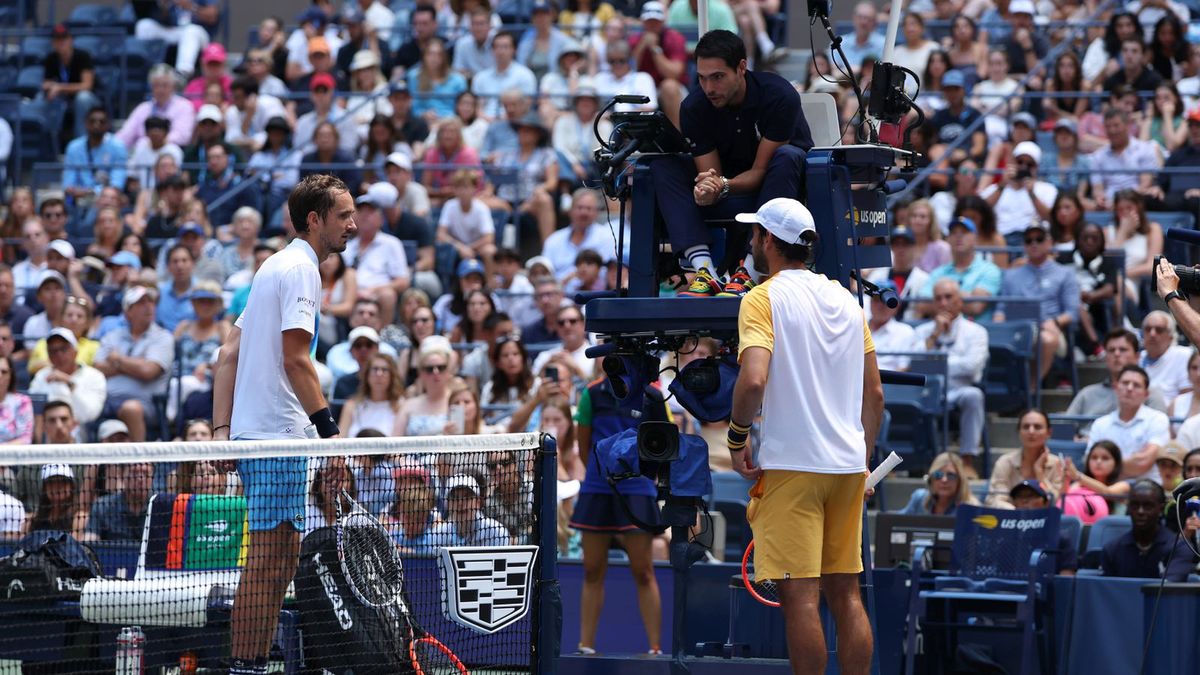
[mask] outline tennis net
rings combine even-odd
[[[555,574],[556,462],[553,440],[536,434],[416,438],[361,438],[338,440],[0,446],[0,516],[10,515],[0,550],[0,661],[19,661],[24,672],[105,672],[140,659],[146,673],[166,667],[225,673],[233,657],[250,659],[267,641],[270,672],[401,673],[537,673],[549,668],[557,648],[558,597]],[[300,534],[299,554],[288,543],[289,522]]]

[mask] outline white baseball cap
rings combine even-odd
[[[641,21],[654,20],[664,21],[666,17],[663,3],[656,0],[652,0],[644,4],[639,17]]]
[[[815,232],[815,224],[811,212],[799,201],[789,198],[779,197],[771,200],[762,205],[756,213],[742,213],[735,216],[737,222],[763,225],[770,233],[787,244],[798,244],[803,233],[809,231]]]
[[[356,200],[357,205],[369,204],[378,208],[387,209],[393,208],[399,199],[399,194],[397,188],[389,183],[385,182],[378,182],[371,185],[364,194],[360,195]]]
[[[58,477],[62,477],[74,481],[75,479],[74,474],[68,464],[60,463],[54,463],[52,464],[46,464],[41,467],[40,478],[43,482],[51,478]]]
[[[376,344],[381,343],[381,338],[376,330],[369,326],[358,326],[350,331],[348,338],[348,344],[353,345],[358,339],[363,338],[367,339]]]
[[[196,121],[198,123],[204,121],[211,121],[219,123],[223,121],[223,116],[219,107],[214,104],[203,104],[200,108],[197,114]]]
[[[78,348],[78,342],[76,337],[70,329],[63,327],[58,327],[51,330],[47,336],[47,341],[52,338],[60,338],[66,341],[73,347]]]
[[[109,419],[101,423],[98,429],[97,435],[100,440],[106,440],[112,436],[118,434],[122,434],[129,435],[129,430],[126,424],[122,421],[118,419]]]
[[[402,152],[393,152],[386,156],[385,165],[390,164],[395,165],[400,168],[412,172],[412,165],[411,158],[406,154]]]
[[[1012,0],[1009,5],[1009,13],[1011,14],[1022,13],[1032,15],[1030,16],[1036,15],[1036,10],[1034,2],[1031,0]]]
[[[76,254],[73,246],[66,240],[57,239],[50,242],[49,246],[49,250],[53,251],[70,260],[74,259]]]
[[[68,287],[67,282],[64,276],[56,270],[49,269],[42,272],[39,278],[37,288],[38,290],[49,281],[53,281],[59,284],[62,288],[66,289]]]
[[[471,476],[463,474],[459,474],[452,477],[447,481],[446,490],[447,495],[457,488],[466,488],[470,490],[478,497],[480,493],[478,482]]]
[[[148,297],[153,300],[152,290],[144,286],[132,286],[124,292],[122,300],[122,309],[127,310],[140,301]]]
[[[1023,141],[1016,145],[1013,151],[1014,159],[1021,156],[1029,156],[1035,163],[1040,165],[1042,156],[1042,152],[1037,143],[1030,141]]]

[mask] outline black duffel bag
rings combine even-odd
[[[87,580],[102,576],[99,560],[91,548],[83,544],[66,532],[50,530],[38,530],[30,533],[16,543],[14,553],[0,558],[0,591],[6,601],[38,600],[79,600],[83,585]]]
[[[308,534],[302,542],[300,560],[295,579],[295,591],[299,609],[306,670],[324,669],[336,675],[390,675],[413,672],[406,655],[407,647],[398,636],[396,612],[369,607],[359,602],[345,579],[338,558],[335,528],[323,527]]]

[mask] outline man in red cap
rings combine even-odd
[[[334,105],[337,84],[335,78],[329,72],[314,72],[311,76],[309,87],[313,109],[297,118],[293,140],[293,147],[311,149],[315,130],[322,122],[330,122],[337,126],[343,149],[353,151],[357,142],[357,133],[351,118]]]
[[[75,49],[69,28],[63,23],[53,26],[51,34],[51,50],[43,61],[44,72],[42,90],[44,98],[49,101],[59,101],[72,107],[74,138],[86,134],[86,121],[89,110],[102,104],[95,92],[95,73],[92,55],[85,51]]]
[[[206,46],[201,53],[201,74],[187,83],[183,91],[183,96],[192,102],[197,111],[203,106],[205,93],[210,84],[220,84],[223,94],[223,102],[229,102],[231,95],[230,91],[232,79],[226,70],[227,58],[227,52],[225,47],[219,43],[213,42]]]

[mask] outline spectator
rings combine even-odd
[[[213,85],[219,86],[222,93],[222,103],[228,103],[230,99],[230,88],[232,79],[226,70],[227,54],[225,47],[219,43],[214,42],[205,47],[201,53],[201,75],[188,82],[183,89],[183,96],[192,101],[197,112],[204,103],[204,97],[208,88]]]
[[[570,107],[570,102],[581,84],[588,82],[584,69],[586,65],[586,53],[581,45],[570,38],[560,51],[555,66],[540,78],[539,91],[541,98],[538,109],[540,115],[551,124]]]
[[[258,211],[250,206],[243,206],[234,211],[231,221],[230,230],[233,240],[224,250],[221,258],[223,274],[227,281],[235,274],[251,272],[254,264],[255,250],[262,224],[262,218]]]
[[[413,386],[419,378],[419,359],[421,346],[427,339],[436,336],[436,320],[432,309],[427,304],[414,308],[406,323],[407,333],[411,345],[403,352],[398,360],[401,369],[404,374],[406,386]]]
[[[503,32],[495,35],[492,40],[492,52],[495,65],[476,74],[472,81],[472,92],[484,100],[484,115],[495,119],[500,113],[499,95],[514,88],[529,98],[537,94],[537,80],[533,73],[524,65],[515,61],[515,39],[512,34]]]
[[[28,445],[33,442],[34,416],[31,399],[26,395],[16,391],[17,374],[14,369],[12,356],[0,356],[0,392],[3,392],[3,397],[0,401],[0,443],[16,445]]]
[[[967,157],[978,160],[983,159],[987,149],[987,135],[983,126],[976,126],[977,120],[982,116],[980,112],[965,102],[965,78],[960,71],[954,70],[943,76],[941,85],[946,107],[938,111],[932,116],[931,124],[937,133],[937,144],[942,145],[953,143],[967,129],[975,127],[965,153]]]
[[[146,120],[152,117],[160,117],[170,121],[168,141],[178,146],[186,145],[191,139],[195,122],[196,108],[186,99],[176,93],[178,86],[178,76],[172,68],[164,64],[158,64],[150,69],[148,76],[151,98],[135,107],[116,134],[116,138],[131,150],[144,135]]]
[[[559,337],[559,333],[557,321],[557,313],[563,302],[564,298],[561,286],[553,277],[533,278],[535,291],[534,298],[537,309],[542,315],[537,321],[523,326],[521,332],[523,340],[528,344],[536,344],[557,341]]]
[[[224,319],[224,302],[220,285],[212,281],[200,281],[195,284],[188,296],[194,318],[181,320],[174,331],[178,361],[177,371],[182,374],[177,383],[172,383],[173,387],[178,387],[179,395],[168,397],[168,418],[176,418],[176,401],[185,401],[196,392],[211,391],[213,366],[217,351],[224,342],[231,327],[230,322]]]
[[[1055,125],[1053,131],[1055,154],[1046,164],[1059,170],[1045,179],[1061,192],[1071,193],[1081,199],[1087,194],[1088,184],[1087,180],[1091,166],[1088,156],[1081,154],[1079,144],[1079,138],[1077,126],[1073,120],[1062,118]]]
[[[878,9],[873,3],[862,1],[854,5],[852,17],[853,30],[852,34],[842,36],[841,47],[853,69],[857,70],[862,63],[868,59],[880,60],[884,53],[884,35],[877,32],[878,24]],[[831,50],[830,59],[834,58]]]
[[[294,145],[307,151],[311,151],[314,145],[316,131],[321,124],[328,123],[335,125],[337,132],[338,148],[352,155],[358,144],[357,130],[352,120],[334,102],[334,90],[336,85],[333,77],[327,73],[315,73],[310,82],[310,87],[313,109],[297,119],[293,141]]]
[[[357,152],[361,165],[365,168],[362,185],[358,188],[363,191],[373,183],[385,179],[385,162],[388,155],[397,153],[408,158],[411,154],[411,148],[406,142],[400,141],[390,116],[376,114],[369,123],[365,140]]]
[[[514,452],[492,452],[487,455],[488,483],[491,487],[484,510],[487,515],[499,522],[505,527],[514,543],[521,544],[530,543],[533,523],[533,494],[526,481],[521,480],[526,470],[520,466],[520,457]]]
[[[174,359],[174,340],[169,332],[155,324],[156,291],[142,286],[133,286],[126,291],[122,300],[122,305],[128,326],[111,330],[101,340],[101,346],[96,356],[95,367],[108,378],[108,396],[101,416],[105,418],[117,417],[129,427],[131,439],[137,443],[146,440],[146,416],[156,410],[153,397],[166,393],[169,369]]]
[[[507,405],[515,406],[527,402],[534,394],[538,383],[531,368],[524,342],[518,337],[507,335],[500,335],[495,340],[490,352],[492,377],[483,383],[480,398],[484,406]]]
[[[193,283],[193,273],[195,269],[195,256],[187,246],[178,243],[169,248],[166,258],[169,280],[160,284],[157,314],[158,323],[169,331],[174,331],[181,321],[195,319],[189,296]],[[181,229],[193,229],[199,226],[193,223],[187,223]]]
[[[628,41],[629,33],[624,18],[615,16],[603,22],[603,30],[594,32],[587,41],[588,55],[588,72],[593,75],[602,72],[606,72],[610,69],[607,60],[607,48],[609,44],[613,44],[617,42]]]
[[[1054,185],[1038,179],[1037,171],[1042,157],[1041,150],[1035,142],[1024,141],[1017,144],[1012,153],[1016,163],[1005,168],[1003,185],[990,185],[980,193],[995,210],[997,221],[1001,223],[1000,233],[1011,243],[1031,225],[1049,219],[1058,191]]]
[[[1013,486],[1009,493],[1014,510],[1027,510],[1046,509],[1052,505],[1051,495],[1047,488],[1040,480],[1030,479]],[[1078,556],[1075,545],[1077,543],[1064,532],[1060,532],[1058,546],[1055,558],[1055,570],[1058,575],[1067,576],[1074,576],[1078,567]]]
[[[1177,211],[1200,212],[1200,106],[1187,114],[1187,143],[1172,152],[1163,166],[1168,170],[1158,174],[1157,183],[1146,190],[1146,207],[1151,210],[1160,211]]]
[[[248,50],[244,61],[245,75],[258,84],[259,93],[275,97],[282,100],[291,92],[282,79],[275,74],[277,59],[271,52],[265,49],[252,49]],[[286,59],[286,53],[283,58]]]
[[[1105,78],[1103,84],[1103,89],[1110,91],[1118,85],[1126,84],[1131,86],[1137,91],[1153,91],[1162,81],[1162,76],[1149,67],[1145,45],[1140,37],[1132,37],[1122,40],[1121,45],[1120,56],[1121,68],[1111,75]]]
[[[1127,11],[1116,11],[1109,17],[1108,24],[1102,37],[1098,37],[1090,43],[1085,53],[1082,67],[1084,79],[1098,87],[1106,79],[1121,69],[1120,60],[1123,40],[1138,37],[1138,27],[1136,15]]]
[[[1185,144],[1188,137],[1183,100],[1173,83],[1168,81],[1159,84],[1154,91],[1154,96],[1150,102],[1150,108],[1141,123],[1139,138],[1144,141],[1153,141],[1168,154],[1173,153]]]
[[[479,175],[471,169],[462,169],[455,172],[451,178],[451,183],[454,187],[455,199],[448,200],[443,207],[439,220],[437,238],[438,242],[453,247],[462,260],[477,258],[483,261],[485,269],[491,267],[496,249],[493,218],[490,210],[484,202],[476,197],[479,187]]]
[[[1192,348],[1179,345],[1177,327],[1174,317],[1168,312],[1157,310],[1146,315],[1142,323],[1142,331],[1145,347],[1139,354],[1138,364],[1144,369],[1165,401],[1173,401],[1180,392],[1187,390],[1191,387],[1187,374],[1187,365],[1193,352]],[[1165,406],[1158,409],[1165,411]]]
[[[145,136],[138,140],[129,156],[128,163],[128,171],[144,189],[154,189],[156,182],[156,176],[153,170],[161,156],[169,155],[173,158],[176,168],[182,164],[183,154],[181,147],[168,141],[170,133],[170,120],[160,117],[150,117],[145,120]]]
[[[1155,463],[1161,477],[1161,485],[1168,491],[1173,491],[1183,479],[1182,475],[1184,454],[1186,452],[1181,445],[1174,441],[1170,441],[1158,450]]]
[[[898,513],[909,515],[954,515],[958,506],[962,504],[978,505],[979,501],[971,491],[968,479],[965,474],[962,459],[954,453],[942,452],[934,458],[925,477],[927,487],[915,490],[906,506]]]
[[[24,221],[36,216],[33,189],[23,186],[18,186],[11,190],[6,212],[0,224],[0,233],[5,238],[20,238]],[[3,255],[4,262],[10,263],[15,259],[16,251],[9,245],[5,245],[0,251]]]
[[[942,231],[936,219],[936,212],[929,201],[922,199],[910,204],[907,211],[907,227],[913,242],[913,254],[919,269],[928,273],[952,261],[951,246],[942,239]]]
[[[1009,72],[1020,74],[1031,73],[1050,48],[1046,39],[1034,25],[1035,6],[1032,0],[1012,0],[1007,7],[1010,19],[1011,33],[1003,42],[1007,55],[1009,66]],[[1031,88],[1041,88],[1041,78],[1036,74],[1031,81]]]
[[[1105,576],[1157,579],[1161,577],[1172,582],[1185,582],[1197,562],[1187,544],[1163,526],[1162,517],[1167,501],[1165,492],[1160,485],[1150,480],[1137,480],[1130,492],[1127,510],[1132,522],[1132,530],[1105,544],[1101,557],[1101,570]]]
[[[1122,111],[1128,115],[1127,131],[1131,139],[1136,139],[1140,130],[1140,122],[1142,118],[1141,101],[1138,92],[1128,85],[1119,85],[1110,92],[1107,100],[1103,103],[1099,112],[1086,112],[1081,116],[1078,127],[1081,151],[1089,153],[1089,158],[1099,150],[1108,145],[1108,139],[1104,115],[1110,110]]]
[[[600,196],[591,188],[579,188],[572,196],[571,208],[568,215],[569,227],[558,230],[546,237],[541,254],[550,260],[556,270],[562,270],[560,281],[565,279],[570,272],[577,256],[581,251],[589,249],[611,257],[615,256],[616,244],[611,230],[597,221],[601,204]]]
[[[225,141],[247,152],[256,152],[266,141],[268,123],[276,117],[286,117],[287,113],[282,101],[274,95],[261,92],[260,84],[251,77],[243,76],[232,82],[231,89],[231,105],[225,108],[224,121],[226,130]]]
[[[301,83],[304,78],[314,72],[314,65],[311,61],[311,47],[316,46],[315,39],[324,40],[325,55],[331,54],[333,48],[340,48],[342,41],[339,36],[337,26],[332,24],[330,15],[319,7],[313,6],[301,13],[297,19],[298,28],[286,39],[287,56],[283,79],[289,83]],[[326,72],[330,69],[327,65]]]
[[[1101,440],[1111,440],[1119,447],[1123,458],[1123,476],[1130,478],[1149,478],[1155,481],[1161,480],[1154,463],[1159,449],[1170,439],[1170,424],[1166,414],[1145,405],[1149,395],[1150,379],[1145,370],[1135,365],[1127,365],[1121,369],[1116,384],[1117,410],[1097,419],[1093,424],[1089,436],[1089,442],[1094,443]]]
[[[536,80],[540,80],[557,65],[561,52],[571,43],[571,38],[555,26],[555,6],[546,0],[535,0],[530,10],[531,27],[524,32],[518,44],[516,57],[517,61],[530,69]]]
[[[432,203],[440,205],[454,196],[449,180],[449,176],[454,169],[481,166],[479,156],[476,151],[463,143],[462,125],[455,117],[443,122],[438,128],[436,144],[427,151],[424,157],[424,163],[428,165],[443,166],[449,165],[452,169],[440,169],[426,168],[421,183],[427,188]]]
[[[364,50],[356,54],[351,64],[350,91],[343,104],[347,115],[355,131],[353,147],[347,148],[353,152],[357,150],[357,146],[367,137],[370,123],[377,116],[389,116],[393,113],[386,96],[389,91],[387,80],[382,73],[379,56],[374,51]]]
[[[332,174],[340,178],[349,186],[360,186],[362,182],[362,173],[358,166],[357,157],[344,147],[345,143],[341,139],[339,126],[329,121],[323,121],[316,126],[313,136],[313,144],[310,151],[305,154],[301,160],[301,179],[316,173]]]
[[[392,107],[392,118],[393,126],[397,131],[399,140],[409,143],[412,150],[412,156],[419,157],[423,156],[425,148],[425,140],[430,134],[430,127],[422,117],[413,113],[413,98],[404,79],[391,83],[388,101]]]
[[[1178,90],[1184,98],[1186,108],[1190,110],[1200,105],[1200,44],[1191,44],[1188,49],[1188,60],[1182,65],[1181,73],[1184,77],[1180,78],[1176,84]]]
[[[914,235],[908,228],[900,226],[893,229],[889,239],[892,263],[891,268],[877,268],[868,275],[868,280],[877,284],[890,281],[900,300],[898,311],[900,316],[911,314],[912,300],[925,294],[929,275],[914,264]]]
[[[346,42],[337,50],[335,68],[338,73],[350,73],[352,60],[361,51],[366,50],[378,55],[384,73],[390,73],[392,69],[392,56],[387,38],[366,21],[366,15],[358,8],[347,2],[341,17],[341,24],[345,31]],[[389,25],[385,32],[390,36],[391,26]]]
[[[1140,294],[1139,283],[1143,283],[1153,275],[1154,260],[1163,250],[1164,234],[1161,226],[1147,218],[1144,201],[1140,193],[1126,189],[1115,193],[1111,200],[1115,223],[1106,227],[1106,238],[1110,247],[1125,250],[1126,294],[1132,303],[1138,303]]]
[[[347,435],[352,437],[367,429],[373,429],[389,436],[400,436],[403,429],[397,427],[404,388],[395,360],[385,354],[376,354],[369,359],[358,376],[359,384],[353,396],[346,400],[341,413],[339,427],[347,430]]]
[[[263,206],[259,209],[268,223],[272,223],[276,213],[284,206],[292,188],[299,182],[300,153],[293,150],[290,140],[291,127],[284,117],[271,117],[266,126],[267,140],[260,149],[250,157],[247,167],[249,177],[262,172],[259,178],[264,184]]]
[[[394,64],[405,69],[410,69],[419,62],[426,47],[431,40],[437,40],[441,41],[442,37],[437,36],[437,21],[436,10],[432,6],[425,5],[414,7],[409,17],[412,30],[412,38],[400,46],[394,55]]]
[[[381,325],[379,318],[380,310],[378,301],[369,299],[360,299],[355,303],[353,313],[348,320],[351,330],[347,340],[331,347],[326,355],[325,362],[332,372],[335,382],[341,383],[341,390],[346,395],[337,398],[349,398],[347,391],[352,393],[359,383],[358,376],[366,366],[368,359],[376,353],[381,353],[393,358],[397,356],[396,351],[390,344],[381,342],[377,327]],[[347,382],[340,381],[350,375],[353,379]]]
[[[612,109],[617,112],[650,111],[658,109],[659,105],[657,90],[654,80],[648,73],[636,71],[631,56],[631,49],[627,43],[619,42],[608,46],[607,53],[608,71],[595,74],[593,83],[601,99],[607,102],[614,96],[622,94],[639,95],[647,98],[648,102],[644,104],[619,103]]]
[[[151,487],[154,475],[154,465],[147,463],[127,464],[121,472],[121,490],[101,497],[93,503],[87,525],[86,532],[89,537],[103,541],[118,540],[140,540],[143,532],[146,511],[151,494]]]
[[[464,309],[462,318],[450,333],[450,340],[452,344],[485,342],[491,339],[491,332],[486,326],[487,320],[496,312],[494,303],[489,293],[481,289],[477,289],[464,293]]]
[[[958,290],[955,295],[973,297],[990,297],[998,294],[1002,284],[1002,276],[999,268],[993,263],[986,260],[976,252],[976,223],[969,218],[957,217],[950,223],[948,240],[951,248],[952,261],[932,270],[926,287],[936,294],[936,285],[943,279],[954,281]],[[991,316],[991,310],[984,302],[973,302],[958,309],[981,320]]]
[[[343,495],[347,495],[352,499],[358,499],[358,492],[355,478],[345,459],[340,457],[329,457],[310,461],[310,466],[315,465],[306,507],[305,524],[305,535],[320,528],[336,526],[338,510],[345,512],[351,507]],[[342,502],[339,509],[338,501]]]
[[[118,250],[121,235],[123,231],[123,224],[121,220],[120,207],[112,204],[119,203],[119,192],[114,188],[104,188],[92,208],[94,215],[92,230],[93,240],[87,247],[85,255],[92,256],[104,261]]]
[[[431,211],[429,193],[426,187],[413,179],[413,170],[411,158],[403,152],[392,152],[387,157],[384,164],[386,179],[397,191],[397,205],[403,213],[422,219],[428,218]],[[402,239],[417,239],[419,250],[427,247],[432,248],[432,237],[423,237],[419,236],[409,237],[401,236]],[[388,218],[394,229],[400,225],[397,218]],[[431,228],[429,234],[433,234]]]
[[[595,135],[596,117],[599,111],[599,94],[592,85],[579,86],[572,98],[572,108],[570,112],[558,116],[554,123],[551,136],[553,147],[559,155],[570,162],[570,172],[576,184],[599,178],[599,168],[595,165],[593,152],[600,147]],[[598,125],[600,137],[607,139],[612,133],[612,124],[606,117],[600,119]]]
[[[215,239],[209,237],[212,227],[206,214],[204,202],[193,199],[186,203],[184,213],[185,222],[180,228],[175,238],[160,247],[156,266],[159,280],[166,281],[170,275],[168,260],[168,254],[173,246],[180,244],[186,246],[191,253],[195,262],[193,275],[196,280],[210,280],[220,284],[224,281],[221,259],[224,250],[222,244]]]
[[[221,228],[232,222],[234,213],[241,208],[249,206],[249,202],[254,196],[250,190],[241,189],[243,180],[230,163],[230,158],[224,145],[217,143],[208,148],[206,152],[206,172],[196,187],[195,197],[209,205],[223,199],[219,207],[211,213],[211,219]],[[231,192],[236,192],[231,198],[222,199]]]
[[[973,87],[970,105],[989,116],[990,124],[989,137],[1004,136],[994,130],[1004,128],[1003,118],[1009,113],[1016,113],[1022,102],[1022,97],[1014,96],[1020,88],[1018,82],[1009,76],[1008,56],[1003,49],[993,49],[987,56],[987,78],[979,82]],[[997,110],[993,110],[1002,104],[1006,106]]]
[[[48,101],[57,101],[70,108],[74,125],[74,137],[80,137],[86,133],[85,120],[92,109],[101,106],[101,100],[96,94],[97,84],[93,59],[91,54],[84,50],[76,50],[69,28],[64,24],[56,24],[51,31],[51,50],[43,60],[43,70],[42,97]]]
[[[522,273],[520,254],[515,249],[501,248],[496,251],[494,258],[495,274],[493,278],[494,298],[499,311],[509,316],[519,326],[537,319],[537,315],[533,300],[534,287],[526,275]]]
[[[953,69],[961,71],[964,76],[969,76],[974,81],[980,73],[986,70],[987,52],[987,44],[979,40],[980,32],[979,27],[975,19],[959,12],[951,22],[949,35],[940,42],[946,52]],[[881,52],[877,52],[876,59]]]
[[[15,264],[12,268],[16,293],[23,298],[29,291],[34,291],[41,280],[43,274],[47,269],[47,260],[49,248],[49,238],[40,220],[34,216],[26,220],[22,226],[22,249],[26,258]]]
[[[414,461],[401,462],[394,470],[395,482],[395,498],[380,521],[389,529],[401,555],[410,556],[432,557],[437,553],[432,534],[439,521],[436,505],[435,489],[430,484],[431,478],[428,470]]]
[[[1131,481],[1121,480],[1122,462],[1121,451],[1113,441],[1102,440],[1092,445],[1084,456],[1084,469],[1081,473],[1067,457],[1064,475],[1065,495],[1063,501],[1065,514],[1077,516],[1088,525],[1099,519],[1117,511],[1117,500],[1123,501],[1128,495]]]
[[[941,92],[941,83],[943,78],[952,68],[948,54],[939,49],[932,52],[928,58],[925,72],[921,76],[921,91],[914,102],[928,115],[946,106],[945,100]]]
[[[916,327],[914,338],[914,351],[946,351],[949,377],[947,396],[948,404],[960,412],[960,450],[969,474],[975,468],[974,461],[979,452],[979,445],[985,419],[983,393],[976,385],[981,380],[988,357],[988,343],[986,330],[963,316],[963,294],[958,282],[950,277],[932,283],[933,303],[936,313],[933,320]]]
[[[32,311],[24,305],[15,301],[15,294],[16,288],[13,269],[0,262],[0,323],[10,328],[9,339],[11,340],[12,333],[21,333],[27,320],[33,315]],[[11,349],[13,344],[6,345]],[[2,355],[8,356],[8,352]]]
[[[1085,81],[1079,55],[1069,50],[1063,52],[1056,58],[1052,77],[1046,79],[1045,92],[1054,94],[1087,93],[1092,91],[1091,85]],[[1080,118],[1089,108],[1091,101],[1087,96],[1080,95],[1073,97],[1062,97],[1052,96],[1041,100],[1046,119],[1058,122],[1078,123]],[[1055,126],[1056,133],[1059,126]]]
[[[1178,17],[1173,14],[1166,14],[1154,24],[1152,37],[1149,44],[1149,64],[1167,82],[1173,82],[1180,79],[1181,67],[1189,58],[1188,45],[1183,25]]]
[[[30,317],[24,324],[23,331],[26,349],[33,350],[38,341],[47,337],[53,327],[60,324],[66,303],[68,282],[60,272],[48,268],[42,275],[36,290],[36,305],[42,308],[40,312]],[[63,242],[63,249],[70,245]]]
[[[1066,338],[1066,330],[1074,323],[1079,312],[1080,293],[1078,283],[1072,269],[1053,260],[1048,227],[1038,219],[1024,230],[1025,263],[1007,270],[1004,274],[1001,290],[1001,296],[1030,298],[1040,300],[1040,352],[1038,380],[1044,379],[1055,359],[1067,356],[1070,346]],[[1008,310],[1003,304],[995,310],[994,321],[1003,321]]]
[[[457,283],[451,292],[443,294],[434,304],[432,309],[437,318],[438,328],[442,334],[447,335],[452,333],[466,312],[466,297],[471,291],[485,289],[487,280],[485,266],[479,261],[472,258],[460,260],[457,267],[455,276]]]
[[[1060,457],[1047,450],[1046,442],[1050,436],[1050,421],[1042,410],[1034,408],[1024,411],[1019,418],[1018,428],[1021,444],[1020,451],[1004,454],[993,467],[988,490],[986,505],[995,508],[1015,508],[1011,495],[1013,488],[1028,480],[1036,480],[1045,490],[1052,502],[1058,499],[1057,491],[1062,484],[1064,465]]]
[[[929,54],[939,48],[938,43],[926,38],[926,27],[924,18],[915,12],[908,12],[902,19],[902,30],[904,38],[904,44],[895,46],[891,61],[896,65],[910,69],[913,73],[925,73]]]
[[[1151,143],[1130,138],[1130,119],[1128,113],[1120,109],[1110,108],[1104,115],[1104,126],[1109,145],[1101,148],[1092,154],[1089,160],[1094,171],[1103,167],[1106,173],[1092,175],[1091,181],[1097,208],[1108,209],[1116,193],[1121,190],[1131,189],[1146,190],[1153,185],[1153,173],[1161,164],[1158,152]],[[1111,173],[1119,169],[1121,173]]]
[[[549,132],[535,113],[528,113],[522,118],[511,122],[517,133],[518,145],[516,149],[501,152],[498,162],[499,166],[518,167],[516,182],[502,184],[497,190],[497,196],[507,202],[521,216],[532,217],[536,224],[540,242],[544,242],[556,229],[556,198],[559,173],[556,154],[548,145]]]
[[[97,419],[104,405],[106,396],[106,377],[86,362],[91,358],[82,357],[79,351],[79,339],[71,328],[58,327],[51,330],[45,341],[45,351],[48,355],[48,367],[39,368],[34,376],[29,389],[30,393],[46,395],[47,400],[58,398],[69,402],[76,413],[75,418],[80,424],[88,424]],[[77,312],[80,305],[74,304],[69,307]],[[84,337],[91,346],[97,343]]]
[[[491,40],[492,28],[490,11],[483,7],[478,7],[469,13],[469,31],[455,42],[453,52],[453,69],[467,79],[473,79],[476,74],[494,67],[495,63],[493,58]]]
[[[384,211],[394,207],[397,197],[396,189],[390,183],[375,183],[364,195],[355,200],[360,210],[357,217],[358,235],[347,247],[344,257],[357,271],[358,294],[360,298],[374,299],[381,305],[381,324],[390,325],[394,318],[395,306],[400,294],[409,287],[410,277],[408,265],[402,242],[394,236],[382,231]]]
[[[1188,359],[1187,366],[1187,372],[1190,389],[1179,394],[1172,400],[1166,411],[1170,417],[1188,419],[1200,413],[1200,374],[1200,352],[1193,349]]]
[[[322,301],[320,316],[318,354],[323,354],[327,347],[339,342],[339,323],[351,316],[357,296],[356,274],[354,268],[347,266],[343,257],[339,255],[330,255],[319,264],[322,286]],[[255,251],[259,250],[256,244]]]
[[[446,522],[436,526],[431,535],[439,546],[506,546],[511,543],[511,539],[503,524],[484,515],[480,510],[481,501],[478,481],[469,475],[459,474],[448,479],[445,484],[447,509]]]
[[[556,321],[560,345],[556,348],[542,351],[533,362],[533,371],[541,377],[548,367],[557,367],[560,379],[568,383],[574,380],[588,382],[594,377],[596,368],[594,360],[586,355],[586,350],[591,344],[584,326],[584,320],[581,309],[573,304],[560,307],[556,314]]]
[[[1200,476],[1200,452],[1194,449],[1186,454],[1184,458],[1184,463],[1183,476],[1185,480]]]
[[[429,338],[425,340],[417,356],[419,370],[418,383],[421,393],[404,401],[396,423],[398,433],[405,436],[428,436],[449,433],[449,411],[450,383],[453,379],[453,355],[446,340]]]
[[[97,315],[102,318],[100,330],[96,336],[101,337],[105,322],[111,317],[119,317],[122,313],[121,300],[126,289],[140,275],[143,264],[138,254],[128,250],[120,249],[107,259],[108,274],[105,287],[97,294],[96,311]],[[128,234],[122,237],[122,242],[127,241],[132,246],[141,246],[142,242],[141,238],[133,234]]]
[[[888,307],[878,296],[872,295],[869,300],[870,310],[869,324],[881,369],[907,371],[911,360],[906,356],[899,356],[888,354],[895,352],[911,352],[917,350],[914,328],[894,318],[901,312],[899,304],[893,308]],[[891,279],[883,279],[876,283],[881,290],[890,290],[895,293],[899,294],[895,284]]]
[[[1104,352],[1098,336],[1107,332],[1115,323],[1117,315],[1114,302],[1120,302],[1117,294],[1118,272],[1116,261],[1105,256],[1105,238],[1103,228],[1093,223],[1083,223],[1075,248],[1068,258],[1073,266],[1080,291],[1080,306],[1079,323],[1081,332],[1076,335],[1076,342],[1087,356],[1101,356]],[[1082,209],[1074,195],[1061,195],[1055,207],[1055,214],[1068,208],[1077,209],[1082,219]]]
[[[481,155],[488,162],[499,164],[502,153],[515,150],[520,146],[516,129],[517,123],[531,113],[531,102],[529,97],[517,90],[513,89],[502,93],[500,99],[504,115],[503,119],[497,119],[489,124],[480,149]]]
[[[460,73],[454,72],[451,68],[446,48],[440,40],[432,40],[426,46],[421,59],[419,68],[410,70],[407,77],[409,91],[415,93],[413,113],[423,117],[427,123],[434,123],[440,119],[454,114],[454,101],[459,94],[467,90],[467,81]]]

